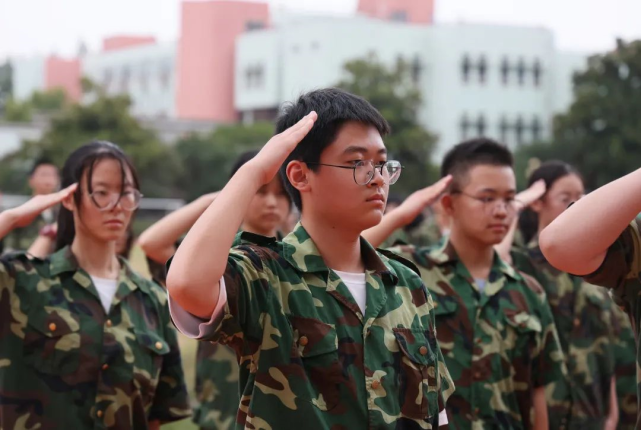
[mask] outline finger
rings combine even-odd
[[[288,135],[285,139],[290,144],[298,144],[309,132],[312,128],[315,122],[317,116],[314,111],[306,117],[305,121],[300,124],[302,125]]]
[[[316,112],[313,111],[308,114],[302,118],[295,124],[291,127],[284,131],[279,135],[283,138],[288,137],[299,130],[309,125],[309,121],[315,122],[317,116]]]

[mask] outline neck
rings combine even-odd
[[[99,241],[93,238],[79,234],[77,233],[71,246],[71,250],[78,262],[79,266],[92,276],[108,279],[117,279],[120,269],[120,265],[116,256],[116,241],[108,242]]]
[[[248,224],[243,222],[241,226],[241,230],[247,232],[264,236],[269,237],[276,237],[277,235],[277,229],[268,230],[264,230]]]
[[[301,223],[304,227],[314,242],[320,253],[325,263],[329,268],[345,272],[360,273],[365,271],[362,259],[360,241],[360,232],[354,231],[347,231],[330,224],[325,220],[316,220],[311,216],[302,215],[301,219]]]
[[[481,279],[487,279],[494,261],[494,246],[488,245],[463,234],[459,229],[452,229],[450,236],[450,240],[460,259],[473,277]]]

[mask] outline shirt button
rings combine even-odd
[[[156,342],[155,347],[157,348],[155,349],[161,350],[163,345],[162,344],[161,342]]]
[[[578,328],[579,327],[581,322],[579,318],[574,319],[574,323],[573,321],[574,326]]]
[[[102,369],[103,370],[107,370],[109,367],[109,365],[107,364],[103,364]]]
[[[480,413],[480,408],[476,407],[478,408],[475,408],[474,412],[476,416],[477,414],[477,417]]]
[[[111,320],[109,318],[106,322],[106,326],[108,327],[112,327],[113,324]]]
[[[481,338],[477,338],[475,341],[476,344],[481,344],[483,342]]]
[[[97,417],[100,418],[103,416],[103,411],[99,410],[98,412],[97,410]]]
[[[306,346],[309,342],[308,338],[305,336],[301,336],[299,340],[299,345],[304,346]]]
[[[434,308],[438,308],[439,307],[439,303],[438,302],[434,302],[433,308],[434,306]]]
[[[422,355],[426,355],[428,351],[427,348],[428,347],[422,346],[419,350],[420,354]]]
[[[49,326],[49,330],[53,332],[54,331],[56,331],[57,327],[55,323],[50,323]]]
[[[380,381],[376,380],[374,380],[371,385],[372,389],[376,389],[380,387]]]
[[[474,374],[474,378],[478,380],[480,380],[482,376],[480,371],[476,371]]]

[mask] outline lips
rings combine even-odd
[[[384,203],[385,201],[384,195],[378,194],[367,199],[368,202],[375,201],[380,201]]]
[[[120,226],[124,225],[124,222],[119,220],[109,220],[104,223],[110,226]]]

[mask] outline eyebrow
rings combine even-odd
[[[480,193],[487,193],[485,192],[494,193],[500,193],[499,191],[493,188],[485,188],[477,191]],[[506,193],[515,194],[516,194],[516,190],[515,189],[511,189],[506,191],[508,192]]]
[[[365,147],[359,146],[349,146],[349,147],[345,149],[344,154],[348,154],[359,153],[366,154],[370,151]],[[382,148],[376,153],[382,155],[387,154],[387,152],[386,148]]]
[[[101,186],[108,187],[114,185],[109,183],[104,182],[100,181],[102,182],[97,182],[91,186],[94,187]],[[125,187],[129,186],[133,186],[133,184],[128,180],[126,180],[124,184]]]

